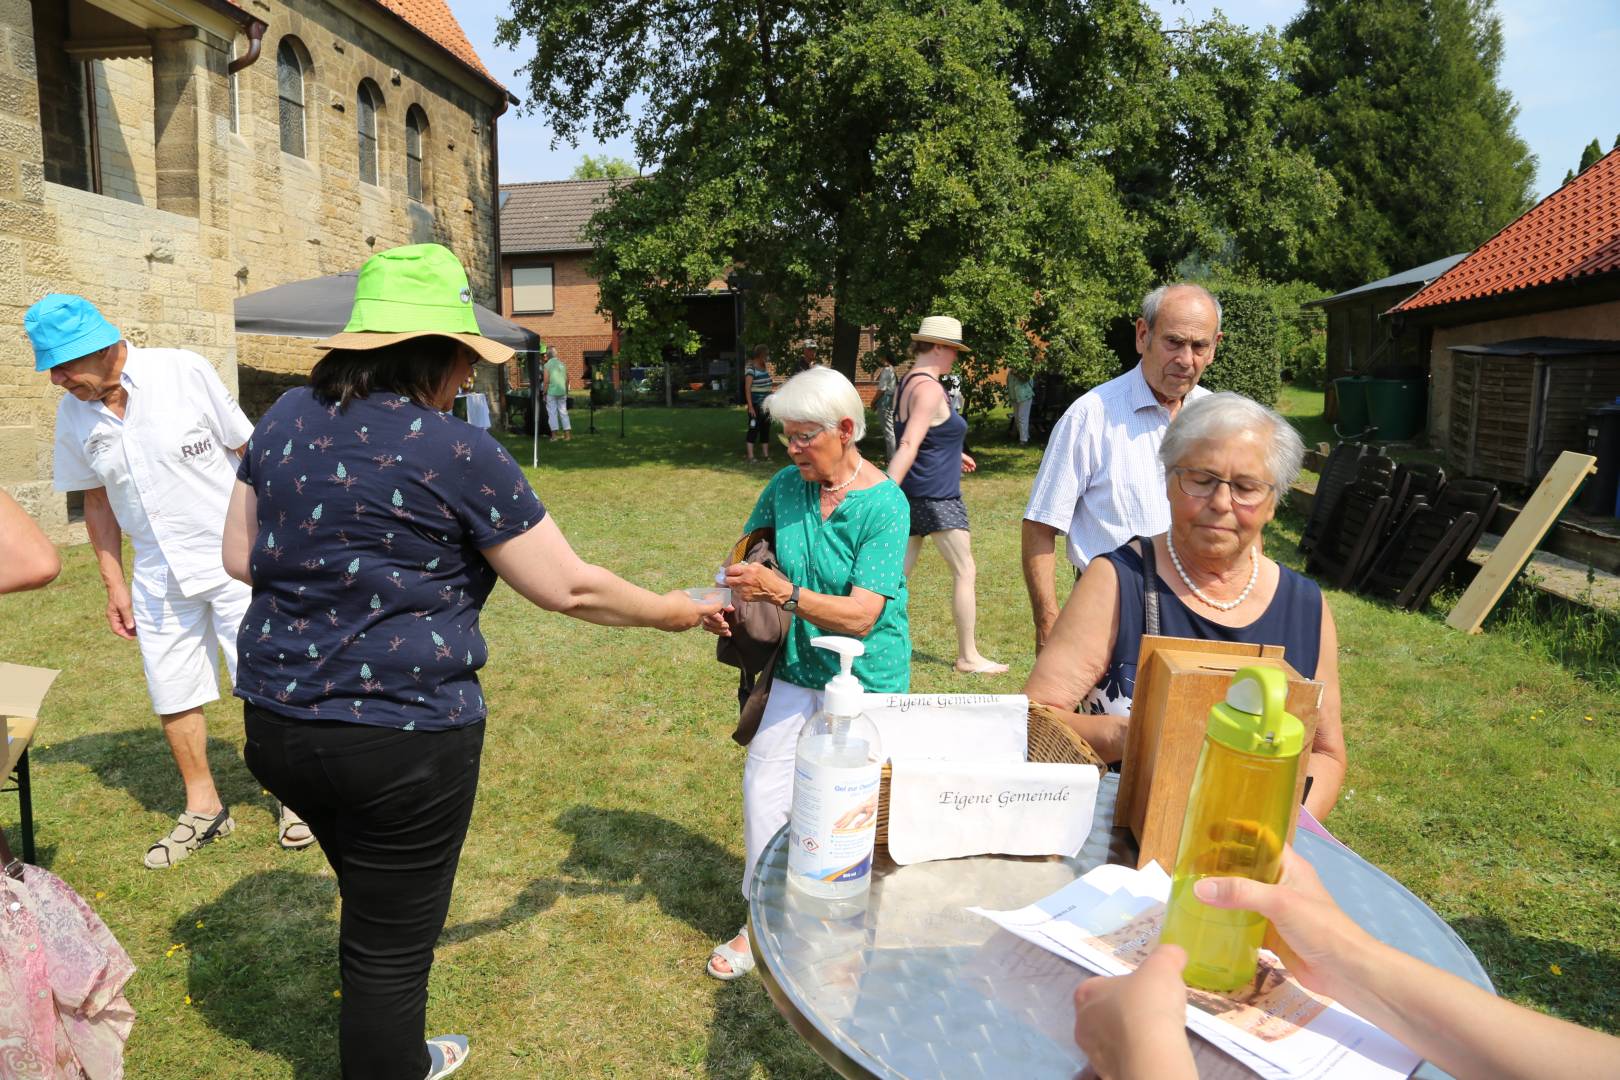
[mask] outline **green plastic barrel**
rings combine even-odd
[[[1426,388],[1423,380],[1414,378],[1374,378],[1366,380],[1365,399],[1369,421],[1375,428],[1374,438],[1380,441],[1406,441],[1417,435],[1425,426],[1426,402]]]
[[[1341,437],[1347,438],[1362,435],[1370,426],[1366,393],[1366,387],[1371,380],[1365,376],[1348,376],[1333,380],[1338,399],[1338,416],[1336,428]]]

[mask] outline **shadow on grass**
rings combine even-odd
[[[173,924],[171,942],[184,943],[189,964],[187,989],[191,1002],[213,1029],[256,1050],[275,1055],[289,1063],[295,1080],[327,1080],[338,1057],[337,1041],[339,1002],[332,994],[338,986],[338,924],[333,914],[338,888],[333,878],[283,869],[255,873],[242,878],[215,899],[186,913]]]
[[[123,788],[146,810],[175,816],[184,808],[185,796],[180,777],[159,722],[154,716],[152,725],[82,736],[31,751],[38,761],[79,763],[92,771],[102,784],[110,788]],[[234,744],[211,737],[207,743],[207,755],[222,801],[232,808],[262,800],[260,783],[250,774]]]
[[[743,863],[727,849],[681,825],[649,813],[575,806],[558,816],[557,825],[574,838],[560,868],[578,878],[564,887],[569,891],[616,892],[632,903],[650,896],[664,912],[694,927],[708,941],[729,939],[745,921],[746,911],[739,889]],[[704,1074],[722,1080],[738,1080],[759,1075],[778,1076],[830,1076],[816,1056],[792,1034],[754,978],[745,977],[718,990]],[[525,891],[513,907],[544,900],[546,893]],[[702,955],[691,958],[694,970],[705,961]]]
[[[1532,1003],[1539,1010],[1594,1028],[1620,1035],[1620,952],[1598,950],[1559,940],[1534,937],[1513,932],[1502,920],[1493,916],[1474,916],[1451,920],[1451,924],[1490,973],[1498,993]]]

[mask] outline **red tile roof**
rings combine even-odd
[[[1614,150],[1528,211],[1424,289],[1391,310],[1408,311],[1485,298],[1620,270],[1620,150]]]
[[[379,6],[387,10],[437,44],[478,75],[497,87],[506,88],[488,72],[454,16],[445,0],[372,0]]]

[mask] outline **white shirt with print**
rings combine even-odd
[[[194,596],[229,581],[221,561],[220,547],[226,511],[235,480],[235,450],[247,442],[254,429],[206,359],[190,350],[129,348],[120,380],[129,397],[122,420],[101,402],[83,402],[68,394],[59,403],[56,425],[53,484],[58,492],[105,488],[116,519],[134,547],[136,579],[161,595],[171,577],[185,596]]]

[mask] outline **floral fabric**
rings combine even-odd
[[[487,714],[476,673],[488,659],[478,616],[498,577],[480,550],[517,537],[541,521],[546,511],[516,463],[489,433],[391,392],[353,400],[345,410],[319,402],[308,387],[290,390],[263,416],[237,474],[256,491],[257,531],[250,559],[255,597],[239,632],[237,696],[288,717],[344,721],[411,730],[442,730],[471,724]]]
[[[136,1017],[122,990],[136,967],[97,914],[62,879],[37,867],[27,865],[23,882],[0,875],[0,1076],[10,1080],[122,1080],[123,1050]]]

